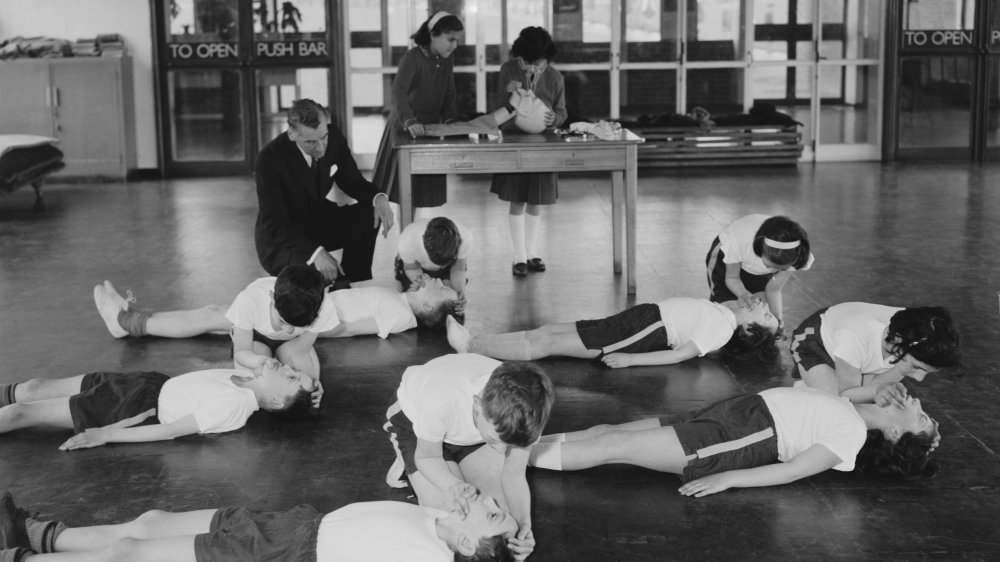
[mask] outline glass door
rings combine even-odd
[[[212,175],[249,173],[260,148],[284,130],[286,110],[295,99],[309,97],[331,108],[334,115],[338,113],[332,103],[330,67],[334,59],[328,32],[330,15],[325,0],[157,0],[155,14],[158,37],[158,58],[163,164],[167,175]]]

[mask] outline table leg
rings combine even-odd
[[[413,214],[412,207],[412,183],[411,170],[410,151],[406,150],[398,150],[397,167],[397,183],[399,191],[399,198],[400,214],[399,221],[401,230],[411,223]]]
[[[637,145],[628,145],[627,150],[627,163],[625,183],[625,227],[626,249],[626,267],[627,293],[631,295],[636,294],[637,287],[636,276],[636,218],[637,196]]]
[[[613,265],[615,274],[620,274],[622,270],[622,227],[621,220],[623,211],[624,183],[624,172],[620,170],[611,171],[612,189],[612,219],[613,241]]]

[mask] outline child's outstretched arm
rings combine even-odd
[[[443,442],[431,442],[418,437],[414,458],[417,469],[429,482],[441,491],[446,502],[450,507],[460,509],[464,515],[469,512],[469,500],[474,497],[477,492],[475,487],[454,475],[448,467],[443,456]]]
[[[150,410],[142,414],[99,428],[91,428],[72,437],[60,446],[60,450],[71,450],[95,447],[115,442],[146,442],[168,440],[187,435],[198,433],[199,428],[193,415],[188,415],[174,422],[166,424],[158,424],[133,427],[136,423],[140,423],[153,414],[156,410]]]
[[[501,486],[509,511],[518,524],[518,532],[508,543],[517,560],[524,560],[534,550],[535,542],[531,527],[530,504],[530,491],[526,478],[526,470],[531,449],[509,446],[506,451],[504,464],[501,473]]]
[[[259,354],[254,351],[252,330],[247,330],[234,326],[232,331],[233,351],[233,355],[234,361],[237,365],[253,371],[262,360],[270,358],[269,356]]]
[[[791,275],[791,270],[783,270],[775,273],[768,282],[765,289],[765,294],[766,300],[771,312],[778,319],[779,324],[783,324],[783,310],[782,291],[783,287]]]
[[[842,462],[839,457],[823,445],[815,444],[788,461],[746,469],[729,471],[711,475],[688,482],[679,488],[680,493],[687,496],[701,497],[737,487],[758,487],[785,484],[832,468]]]
[[[652,365],[665,365],[674,364],[699,356],[699,350],[694,342],[689,341],[678,349],[641,353],[613,353],[605,355],[600,359],[608,366],[614,368],[619,368],[631,366]]]
[[[466,288],[467,278],[467,260],[464,258],[458,258],[451,267],[449,280],[452,288],[457,292],[460,299],[464,298],[464,292]]]

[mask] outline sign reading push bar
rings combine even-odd
[[[298,41],[255,42],[255,55],[259,58],[279,58],[302,57],[326,57],[328,53],[327,44],[326,40],[304,40]]]

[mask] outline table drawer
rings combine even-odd
[[[502,172],[517,168],[517,155],[516,151],[490,150],[474,150],[465,152],[449,152],[435,151],[429,152],[413,151],[411,157],[411,173],[417,173],[431,171],[442,173]]]
[[[568,150],[564,148],[556,150],[540,150],[521,153],[521,168],[523,170],[559,170],[588,169],[607,169],[611,168],[624,169],[626,165],[626,149],[616,147],[603,149],[580,149]]]

